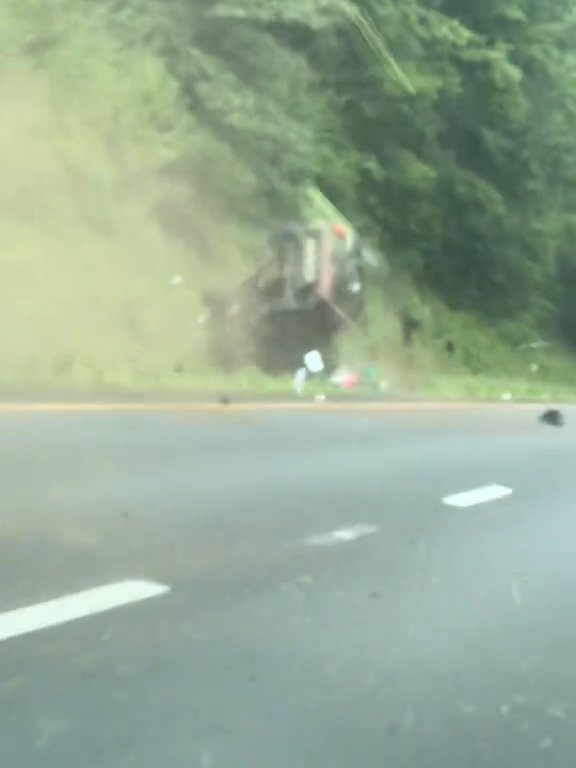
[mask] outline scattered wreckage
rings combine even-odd
[[[335,363],[335,341],[342,329],[360,318],[364,307],[365,289],[365,268],[378,262],[356,233],[348,225],[323,223],[311,226],[292,224],[282,226],[270,235],[266,256],[250,277],[230,296],[205,295],[204,302],[209,312],[208,328],[210,348],[217,364],[227,370],[254,364],[270,374],[293,371],[301,367],[303,356],[310,350],[317,350],[329,370]]]

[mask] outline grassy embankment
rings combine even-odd
[[[0,129],[0,328],[0,388],[5,392],[139,390],[203,388],[206,368],[199,296],[204,288],[217,282],[232,287],[244,272],[246,255],[256,247],[257,236],[245,225],[254,196],[251,175],[222,144],[196,124],[183,104],[177,87],[162,63],[139,39],[150,32],[113,23],[102,6],[71,0],[7,0],[0,10],[0,47],[4,53],[0,81],[4,109]]]
[[[261,235],[246,224],[254,212],[253,179],[231,152],[193,121],[162,61],[154,56],[132,28],[112,25],[105,12],[74,0],[6,0],[0,12],[0,46],[5,56],[0,78],[4,107],[0,131],[0,327],[0,392],[51,393],[209,394],[226,391],[234,394],[284,396],[292,394],[290,378],[271,380],[253,369],[226,376],[211,368],[206,355],[200,292],[208,286],[232,287],[245,273]],[[397,285],[387,298],[372,292],[364,329],[352,329],[342,341],[341,362],[360,367],[372,363],[374,383],[362,389],[363,395],[382,394],[375,381],[388,381],[388,395],[448,398],[500,398],[508,392],[516,399],[571,399],[576,393],[576,364],[571,356],[557,347],[519,349],[523,341],[486,328],[469,316],[453,314]],[[413,349],[403,349],[396,311],[408,301],[423,323]],[[453,360],[447,357],[444,346],[449,337],[457,347]],[[309,393],[325,388],[320,382]]]

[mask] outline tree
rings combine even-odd
[[[318,171],[324,151],[323,142],[330,120],[326,104],[331,96],[322,90],[320,81],[303,52],[294,43],[295,39],[303,46],[325,27],[329,27],[339,15],[331,2],[260,0],[246,0],[242,2],[195,0],[132,0],[134,12],[151,14],[158,20],[152,44],[165,58],[171,71],[176,75],[193,115],[215,135],[230,145],[251,169],[259,182],[261,206],[265,215],[271,211],[285,216],[297,212],[302,190]]]
[[[573,52],[576,16],[570,0],[378,0],[130,0],[109,0],[128,42],[135,33],[166,63],[186,100],[192,122],[223,145],[255,176],[259,217],[297,215],[304,188],[313,181],[386,248],[396,269],[407,272],[425,289],[434,291],[452,306],[483,314],[497,322],[512,315],[528,325],[564,328],[576,341],[576,325],[566,312],[573,286],[572,248],[576,183],[576,139],[573,134],[576,112],[576,56]]]

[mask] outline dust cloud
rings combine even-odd
[[[152,142],[132,140],[127,130],[116,132],[98,118],[98,105],[77,98],[64,101],[44,72],[16,65],[0,76],[3,105],[0,139],[0,387],[36,387],[75,383],[82,385],[127,385],[161,380],[175,371],[199,371],[206,365],[205,344],[198,321],[201,291],[240,272],[251,235],[224,210],[225,204],[209,199],[187,171],[159,163]]]

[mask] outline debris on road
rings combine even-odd
[[[310,536],[305,540],[305,544],[309,546],[328,547],[342,544],[351,543],[364,538],[378,533],[378,527],[368,524],[359,524],[346,528],[339,529],[316,535]]]
[[[545,424],[556,427],[565,427],[565,418],[562,412],[556,409],[552,409],[547,411],[541,416],[540,421]]]

